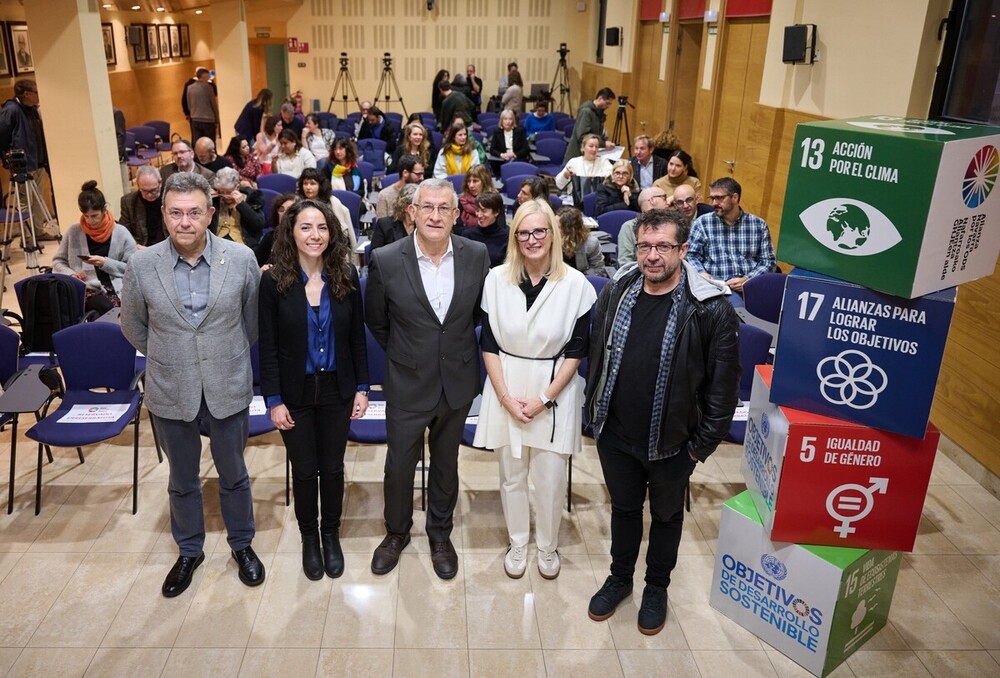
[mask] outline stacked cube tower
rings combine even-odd
[[[829,673],[885,625],[903,551],[912,551],[940,435],[928,418],[956,298],[955,286],[992,273],[1000,250],[1000,190],[994,191],[1000,166],[1000,129],[977,125],[873,116],[797,126],[777,257],[798,267],[787,277],[773,365],[756,367],[741,469],[749,490],[725,502],[721,522],[711,600],[712,605],[819,677]]]

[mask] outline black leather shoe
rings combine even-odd
[[[238,551],[232,551],[232,556],[238,565],[240,581],[248,586],[253,587],[262,584],[265,578],[265,569],[263,564],[259,559],[251,546],[249,546]]]
[[[442,579],[447,580],[454,578],[458,571],[458,556],[449,538],[441,542],[430,541],[431,551],[431,557],[434,570],[438,577]]]
[[[392,571],[398,563],[399,558],[402,551],[410,542],[410,538],[409,534],[395,534],[389,533],[376,549],[374,553],[371,565],[372,572],[377,575],[383,575]]]
[[[644,589],[641,605],[638,614],[637,624],[639,632],[648,636],[657,634],[664,628],[667,612],[667,606],[668,596],[665,588],[647,584]]]
[[[329,535],[325,533],[322,537],[323,557],[323,562],[326,575],[332,578],[337,578],[343,575],[345,566],[344,555],[339,540],[339,533],[334,533]]]
[[[179,595],[187,589],[192,581],[194,571],[201,565],[205,558],[204,552],[195,557],[180,556],[172,567],[164,581],[161,590],[164,597],[171,598]]]
[[[323,575],[323,561],[320,549],[320,538],[317,532],[302,535],[302,560],[303,570],[308,579],[315,581],[322,579]]]

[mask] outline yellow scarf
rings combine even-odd
[[[333,177],[342,178],[351,171],[350,168],[339,164],[333,166],[332,175]]]
[[[469,169],[471,165],[472,153],[463,153],[462,147],[452,143],[445,156],[446,164],[446,174],[450,175],[461,174],[465,174]],[[458,165],[458,158],[461,162],[461,166]]]

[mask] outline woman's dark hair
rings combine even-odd
[[[479,178],[481,185],[480,194],[487,192],[496,191],[491,173],[486,165],[474,165],[466,172],[461,189],[461,193],[469,193],[469,179],[472,177]]]
[[[269,220],[268,225],[276,228],[280,221],[278,211],[279,213],[280,206],[289,201],[294,202],[300,199],[300,196],[294,193],[283,193],[274,198],[271,204],[271,211],[269,215]]]
[[[335,158],[334,150],[338,148],[344,148],[346,152],[343,165],[350,168],[356,166],[358,157],[356,147],[354,143],[351,139],[342,138],[338,137],[331,146],[329,158],[331,164],[339,164],[339,161]]]
[[[315,199],[329,204],[331,196],[331,185],[327,176],[317,169],[313,168],[304,168],[297,182],[297,197],[304,198],[303,184],[307,180],[315,180],[319,185],[319,190]]]
[[[224,154],[236,164],[238,168],[244,168],[244,161],[241,154],[240,149],[242,142],[247,139],[241,135],[234,135],[231,139]]]
[[[279,142],[282,140],[289,140],[295,143],[296,152],[301,147],[301,143],[299,138],[295,131],[289,128],[290,129],[283,129],[278,138]]]
[[[698,175],[694,168],[691,156],[683,150],[678,149],[671,152],[667,159],[676,157],[685,165],[688,176],[694,178],[698,178]]]
[[[459,131],[467,128],[464,123],[453,123],[446,131],[445,136],[442,142],[442,149],[449,149],[450,145],[454,144],[456,135]],[[472,133],[468,130],[466,143],[461,148],[461,153],[466,154],[471,153],[475,151],[475,146],[472,140]]]
[[[98,184],[96,180],[90,180],[83,184],[81,188],[81,192],[78,197],[78,204],[82,213],[94,210],[103,212],[106,209],[107,203],[105,196],[98,188]]]
[[[305,121],[312,121],[318,128],[320,125],[320,116],[316,113],[310,113],[305,116]]]
[[[440,82],[444,79],[450,80],[450,72],[446,69],[440,69],[437,73],[434,79],[435,87],[438,82]]]
[[[562,252],[564,257],[573,257],[578,247],[589,238],[589,229],[584,225],[583,214],[577,207],[561,207],[556,214],[562,236]]]
[[[263,132],[268,136],[274,135],[277,123],[281,121],[280,116],[269,115],[265,119],[263,126]]]
[[[307,209],[316,209],[323,215],[329,234],[329,245],[323,254],[323,267],[335,299],[342,299],[353,290],[351,255],[349,242],[331,208],[330,204],[310,199],[302,199],[290,206],[275,231],[271,257],[273,267],[270,272],[276,283],[279,294],[285,295],[296,282],[301,281],[301,271],[293,233],[297,216]]]
[[[498,214],[502,213],[504,208],[502,196],[497,192],[492,190],[485,191],[479,194],[476,199],[476,205],[481,208],[490,210]]]
[[[536,176],[530,176],[522,180],[520,187],[528,186],[533,199],[541,198],[542,199],[548,199],[549,195],[549,190],[548,183],[540,177]]]
[[[523,88],[524,84],[521,76],[518,71],[511,71],[508,75],[508,85],[516,85]]]

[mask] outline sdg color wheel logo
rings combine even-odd
[[[972,158],[967,168],[962,184],[962,197],[964,202],[970,208],[975,208],[981,205],[987,198],[995,186],[1000,168],[1000,156],[996,147],[988,145],[980,149]]]

